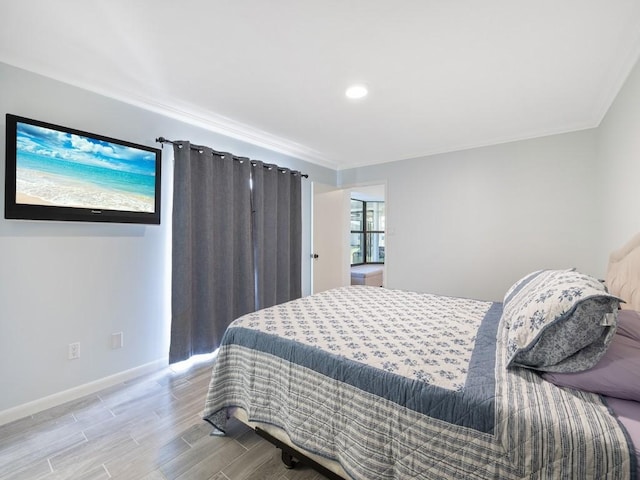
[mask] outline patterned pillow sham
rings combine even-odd
[[[508,367],[518,366],[547,372],[575,372],[585,370],[595,365],[605,352],[615,333],[619,299],[607,293],[603,284],[593,277],[571,270],[543,270],[529,274],[512,286],[505,296],[503,319],[509,329],[507,345]]]

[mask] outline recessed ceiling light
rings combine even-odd
[[[346,91],[345,94],[348,98],[353,99],[359,99],[364,97],[368,94],[368,90],[365,85],[359,84],[350,86]]]

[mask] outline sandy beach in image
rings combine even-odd
[[[154,210],[154,199],[131,192],[108,188],[67,176],[31,169],[17,168],[16,197],[17,203],[28,205],[59,206],[81,208],[150,212]]]
[[[37,197],[28,195],[21,192],[16,192],[16,204],[43,205],[55,205],[52,203]]]

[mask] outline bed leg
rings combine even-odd
[[[318,463],[279,440],[274,437],[259,427],[255,427],[255,431],[258,435],[271,443],[277,448],[281,450],[281,459],[286,468],[292,469],[299,464],[310,466],[330,480],[344,480],[344,479],[332,471]]]
[[[282,461],[287,469],[294,469],[298,462],[294,458],[292,454],[283,450],[281,452],[281,457]]]

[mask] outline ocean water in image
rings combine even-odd
[[[155,209],[155,155],[150,152],[59,132],[52,136],[53,130],[20,124],[18,143],[16,177],[16,198],[18,203],[64,206],[96,209],[147,212],[152,213]]]

